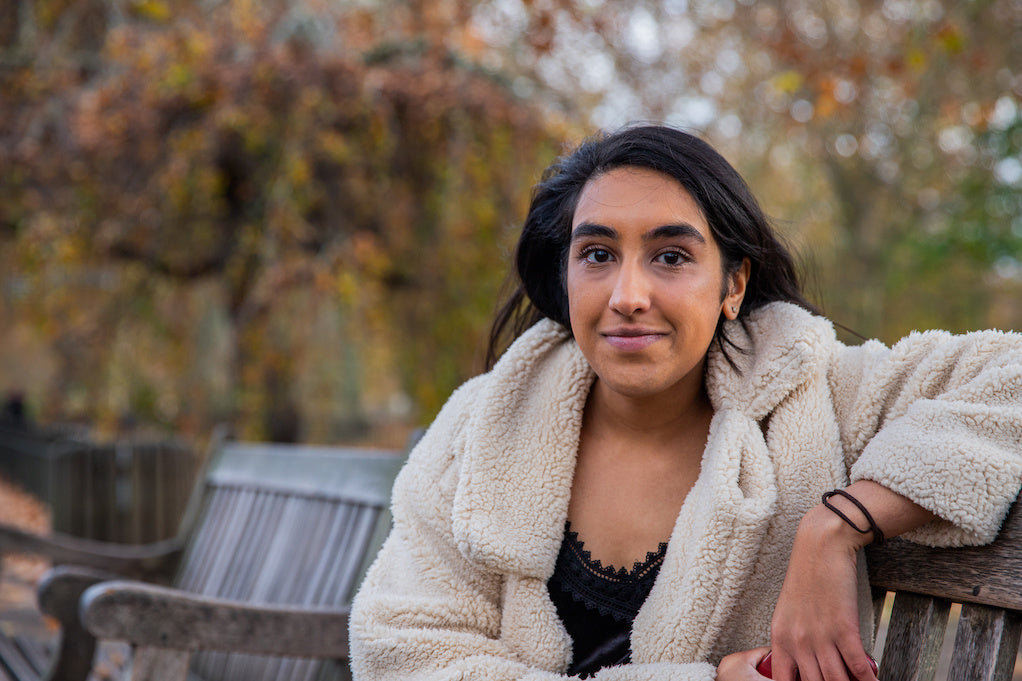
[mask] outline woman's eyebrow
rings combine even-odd
[[[660,226],[653,229],[643,235],[643,241],[650,241],[669,238],[690,238],[695,240],[702,244],[706,244],[706,239],[702,233],[695,227],[686,223],[679,223]]]
[[[618,232],[612,228],[599,224],[587,222],[582,222],[572,231],[571,240],[588,237],[600,237],[617,240],[618,236]]]

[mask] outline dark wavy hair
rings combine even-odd
[[[491,368],[503,347],[540,319],[549,318],[570,329],[566,283],[567,254],[574,211],[583,188],[593,178],[621,166],[650,169],[672,177],[686,189],[699,206],[722,253],[725,284],[747,257],[752,268],[738,319],[742,324],[753,310],[773,301],[787,301],[819,314],[817,308],[805,299],[792,256],[775,232],[741,175],[708,143],[684,131],[665,126],[645,125],[593,136],[548,167],[533,191],[531,202],[514,255],[518,283],[499,310],[491,328],[486,365]],[[729,362],[728,347],[744,351],[727,338],[721,315],[714,338]]]

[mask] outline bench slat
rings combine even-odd
[[[18,681],[24,680],[28,681],[38,677],[38,673],[29,660],[25,658],[21,650],[14,640],[0,635],[0,672],[6,672],[14,679]]]
[[[893,591],[903,590],[943,597],[960,603],[976,603],[1022,610],[1022,511],[1016,503],[1009,513],[997,539],[987,546],[949,549],[932,548],[895,539],[867,549],[867,561],[871,585]]]
[[[188,673],[190,656],[189,651],[171,650],[146,646],[138,646],[135,651],[132,668],[132,681],[186,681]]]
[[[317,514],[319,521],[308,542],[295,548],[300,552],[304,565],[301,575],[301,581],[293,584],[295,590],[292,597],[298,602],[311,605],[331,602],[323,597],[323,586],[336,566],[333,564],[339,554],[343,555],[343,547],[347,546],[352,551],[362,551],[361,546],[349,543],[338,547],[337,538],[347,536],[347,526],[356,509],[331,505]]]
[[[201,585],[209,582],[211,572],[217,561],[216,552],[204,552],[203,548],[224,545],[229,529],[229,524],[226,520],[236,513],[235,506],[241,502],[236,495],[218,494],[211,493],[200,516],[196,523],[196,530],[190,543],[188,553],[182,560],[181,567],[176,583],[182,588],[188,590],[198,590]]]
[[[257,494],[250,490],[240,490],[231,500],[223,516],[210,520],[224,526],[216,544],[210,546],[194,545],[192,552],[196,559],[209,564],[201,582],[187,585],[176,581],[177,586],[205,595],[224,594],[224,585],[230,578],[230,565],[234,549],[239,546],[244,526],[237,522],[238,518],[250,518],[256,511],[255,505]],[[190,557],[185,557],[186,563]]]
[[[948,681],[1011,681],[1022,632],[1022,615],[1011,611],[979,605],[965,604],[962,609],[956,634]]]
[[[895,598],[879,673],[880,678],[895,679],[902,681],[932,681],[937,668],[942,642],[947,626],[951,603],[945,600],[911,593],[898,593]]]
[[[296,494],[313,498],[320,496],[357,503],[378,504],[381,498],[387,498],[394,479],[403,462],[403,458],[387,452],[308,446],[260,444],[233,445],[228,442],[211,471],[208,479],[214,485],[258,488],[262,490]],[[349,464],[342,467],[335,465],[339,455],[343,455]]]

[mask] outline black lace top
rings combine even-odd
[[[630,659],[630,637],[632,622],[651,591],[668,546],[661,542],[658,552],[649,552],[645,561],[634,565],[631,571],[602,566],[598,560],[593,560],[567,522],[554,573],[547,583],[548,590],[560,617],[573,641],[573,659],[567,673],[585,678],[594,674],[601,668],[628,663]]]

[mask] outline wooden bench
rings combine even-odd
[[[180,518],[192,490],[199,457],[182,442],[129,439],[103,444],[63,435],[61,430],[21,429],[0,426],[0,469],[6,477],[50,506],[52,514],[52,530],[62,534],[119,543],[148,543],[173,537],[178,530]]]
[[[392,454],[335,451],[316,448],[228,444],[206,474],[194,530],[188,538],[171,588],[121,581],[104,582],[89,589],[81,600],[82,619],[89,630],[80,633],[131,641],[135,648],[133,680],[185,679],[189,670],[204,679],[346,678],[347,605],[354,588],[389,526],[385,501],[402,457]],[[888,591],[895,593],[881,658],[880,678],[886,681],[928,681],[935,678],[941,646],[949,635],[955,637],[948,675],[950,681],[1011,681],[1022,632],[1022,512],[1016,503],[996,541],[987,547],[932,549],[897,540],[867,550],[878,623]],[[82,568],[61,568],[43,588],[41,598],[47,610],[63,617],[71,629],[77,626],[78,595],[97,578]],[[147,556],[119,557],[119,567],[152,573],[159,563],[154,556],[181,553],[182,545],[169,544]],[[955,603],[961,604],[958,618],[949,617]],[[287,655],[278,661],[253,655]],[[195,654],[197,650],[224,651]]]
[[[893,605],[887,625],[879,677],[885,681],[935,681],[941,649],[951,635],[953,646],[947,681],[1012,681],[1022,633],[1022,510],[1016,503],[996,541],[989,546],[954,549],[932,549],[896,539],[868,550],[870,577],[876,598],[876,615],[878,624],[889,592],[893,592]],[[164,598],[165,591],[156,588],[132,590],[101,586],[90,589],[83,600],[83,617],[95,633],[117,637],[131,635],[137,645],[158,648],[198,648],[209,644],[214,638],[205,631],[219,632],[217,644],[232,650],[285,652],[316,657],[339,656],[347,650],[343,633],[344,621],[324,612],[322,621],[307,612],[294,618],[256,618],[241,626],[233,617],[234,609],[220,608],[215,602],[203,610],[196,605],[186,620],[196,622],[194,631],[186,631],[175,625],[176,617],[145,616],[171,606]],[[187,652],[163,651],[169,661],[179,657],[178,669],[184,669]],[[155,675],[137,677],[156,680],[184,679],[182,675]],[[961,604],[958,618],[949,617],[954,603]],[[155,669],[170,663],[153,663]],[[948,632],[949,625],[957,625],[954,632]]]
[[[866,550],[870,579],[875,598],[875,612],[878,624],[888,591],[895,594],[880,665],[879,678],[885,681],[928,681],[935,679],[944,640],[954,635],[947,681],[1011,681],[1018,656],[1022,629],[1022,509],[1016,501],[996,540],[988,546],[951,549],[933,549],[896,539]],[[950,616],[953,604],[961,605],[957,621]],[[949,625],[956,625],[955,632],[948,631]]]
[[[36,538],[13,532],[0,533],[0,550],[41,553],[64,565],[53,569],[39,586],[40,609],[62,622],[61,649],[45,678],[83,681],[92,667],[96,638],[130,641],[135,650],[130,659],[132,679],[316,679],[347,679],[347,608],[353,592],[389,528],[388,494],[404,456],[392,451],[226,442],[215,452],[190,503],[179,537],[152,546],[122,546],[62,537]],[[110,579],[119,575],[145,578],[149,581]]]

